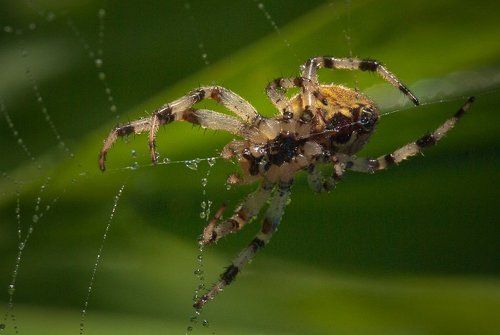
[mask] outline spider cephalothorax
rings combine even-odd
[[[378,118],[378,112],[373,102],[360,93],[338,85],[320,85],[315,93],[315,99],[312,107],[305,105],[303,94],[298,94],[290,99],[283,114],[272,119],[258,117],[251,125],[258,132],[244,140],[233,141],[224,148],[222,156],[227,159],[237,156],[242,168],[243,176],[231,175],[228,181],[232,183],[252,181],[257,178],[263,177],[273,182],[288,180],[290,175],[315,163],[319,159],[323,159],[325,155],[332,156],[337,153],[352,154],[358,151],[367,141],[373,131]],[[301,78],[295,80],[298,86],[306,79]],[[280,85],[283,79],[279,79],[273,85]]]
[[[260,187],[245,198],[228,219],[221,219],[225,206],[220,208],[204,230],[199,241],[202,245],[212,244],[227,234],[240,230],[258,214],[270,199],[260,231],[248,246],[240,252],[213,287],[196,302],[194,307],[199,309],[233,281],[239,272],[270,239],[280,223],[295,174],[301,170],[307,172],[309,185],[316,192],[330,190],[346,170],[369,172],[379,171],[415,155],[425,147],[433,145],[447,133],[470,106],[474,98],[469,98],[456,114],[431,133],[388,154],[375,158],[360,158],[352,156],[361,149],[373,132],[379,117],[378,109],[372,101],[361,93],[339,85],[325,85],[318,82],[317,69],[322,68],[356,70],[376,72],[385,80],[405,94],[415,105],[419,104],[417,98],[396,77],[377,61],[326,57],[316,57],[308,60],[301,68],[301,75],[297,77],[276,79],[267,86],[266,93],[279,112],[274,118],[267,118],[260,115],[253,106],[232,91],[219,86],[201,87],[176,100],[157,109],[150,118],[140,119],[113,129],[105,141],[99,156],[99,167],[104,171],[106,154],[118,137],[136,133],[149,132],[149,144],[152,162],[156,162],[155,137],[159,126],[175,121],[186,121],[207,128],[227,131],[242,138],[233,141],[224,147],[220,156],[226,159],[236,159],[241,165],[241,174],[232,174],[227,181],[233,184],[260,181]],[[236,117],[204,109],[194,109],[194,105],[204,99],[213,99],[234,113]],[[324,178],[316,167],[325,163],[332,164],[333,172],[331,176]],[[286,91],[294,87],[299,88],[301,92],[291,98],[286,97]]]

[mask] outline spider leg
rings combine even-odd
[[[329,192],[335,188],[336,183],[340,181],[342,177],[344,171],[343,164],[337,160],[336,156],[331,156],[322,160],[324,162],[331,162],[333,165],[333,170],[331,175],[325,178],[318,169],[316,164],[309,165],[308,170],[308,182],[309,186],[314,192],[318,193],[325,192]]]
[[[99,154],[99,166],[102,171],[106,170],[105,169],[105,161],[107,153],[114,143],[119,137],[127,136],[131,134],[139,134],[149,130],[151,127],[151,118],[144,119],[140,119],[121,126],[118,126],[111,131],[108,136],[105,140],[102,148]]]
[[[225,88],[218,86],[200,87],[199,88],[176,100],[157,109],[149,119],[141,119],[126,125],[117,127],[111,131],[104,143],[99,156],[99,165],[102,170],[106,169],[104,163],[108,152],[114,142],[120,137],[134,133],[138,134],[147,130],[151,131],[148,139],[152,161],[156,162],[155,143],[156,133],[160,126],[167,124],[175,120],[182,121],[188,121],[212,129],[229,131],[238,135],[242,135],[241,130],[248,124],[259,118],[259,115],[253,106],[237,94]],[[205,110],[195,110],[191,109],[192,106],[204,99],[213,99],[236,114],[239,119],[219,113]]]
[[[316,84],[318,83],[317,70],[321,68],[343,69],[350,70],[356,70],[376,72],[385,80],[398,89],[410,99],[415,105],[419,105],[419,102],[415,95],[392,73],[378,61],[366,59],[367,60],[361,60],[353,58],[335,58],[326,56],[310,58],[301,68],[303,77],[309,79]],[[306,100],[308,105],[312,106],[313,92],[308,92]]]
[[[217,225],[216,224],[222,213],[220,209],[205,228],[201,237],[199,243],[203,245],[211,244],[218,241],[221,238],[230,233],[233,233],[240,230],[258,214],[270,195],[274,186],[275,185],[267,181],[263,181],[257,190],[247,196],[235,210],[233,215],[228,219]]]
[[[328,192],[335,187],[335,182],[333,177],[329,177],[325,178],[318,169],[316,165],[312,164],[308,168],[308,175],[307,179],[309,187],[316,193]]]
[[[226,270],[221,274],[220,279],[209,291],[196,301],[193,307],[199,310],[209,301],[215,298],[217,294],[232,282],[245,265],[251,261],[258,251],[262,249],[270,240],[273,234],[277,229],[282,217],[286,203],[290,193],[291,181],[285,183],[281,183],[273,195],[268,209],[265,216],[261,230],[247,247],[243,249]]]
[[[294,87],[301,88],[305,92],[311,92],[318,100],[323,100],[319,92],[315,87],[316,87],[311,80],[306,78],[300,77],[291,77],[289,78],[278,78],[268,84],[266,88],[266,93],[268,97],[278,110],[282,112],[285,117],[289,118],[293,118],[293,113],[290,100],[285,96],[286,90]]]
[[[355,158],[345,155],[336,155],[345,166],[345,167],[354,171],[363,172],[373,172],[383,170],[394,164],[398,164],[404,160],[415,155],[424,149],[437,143],[448,131],[452,129],[463,115],[470,107],[474,101],[475,97],[470,97],[460,109],[455,114],[455,115],[447,120],[431,133],[425,135],[416,141],[403,146],[395,150],[393,153],[384,155],[377,158]]]

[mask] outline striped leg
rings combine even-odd
[[[308,182],[309,186],[314,192],[318,193],[325,192],[329,192],[335,188],[336,183],[340,181],[342,177],[344,171],[343,166],[341,162],[337,161],[335,156],[330,156],[326,162],[330,161],[333,165],[332,175],[326,178],[322,176],[321,172],[320,172],[315,164],[311,164],[308,168]]]
[[[199,243],[203,245],[211,244],[228,234],[236,232],[240,230],[258,214],[270,195],[274,186],[275,185],[271,183],[264,180],[257,190],[250,194],[245,199],[236,209],[231,217],[218,225],[215,225],[221,216],[225,206],[221,207],[214,217],[205,228],[201,237]]]
[[[266,88],[266,93],[268,97],[278,110],[282,112],[285,115],[291,115],[290,106],[290,101],[285,94],[288,89],[295,87],[299,87],[298,78],[278,78],[268,84]]]
[[[290,100],[285,96],[286,90],[294,87],[301,88],[303,92],[311,92],[315,97],[321,101],[325,100],[324,99],[314,85],[310,79],[299,77],[292,77],[290,78],[280,78],[276,79],[272,82],[270,82],[266,88],[266,93],[271,101],[279,111],[281,111],[285,117],[290,118],[294,117],[290,105]],[[305,108],[305,104],[303,107]]]
[[[454,116],[447,120],[433,132],[425,135],[416,141],[408,144],[394,151],[393,153],[382,156],[376,159],[364,158],[353,158],[349,156],[337,156],[345,165],[346,168],[356,171],[363,172],[373,172],[383,170],[394,164],[398,164],[404,160],[415,155],[424,149],[437,143],[448,131],[452,129],[463,115],[470,107],[474,101],[474,97],[470,97],[460,109],[456,112]]]
[[[155,111],[150,119],[141,119],[116,128],[112,130],[105,141],[99,156],[99,165],[102,171],[105,169],[105,161],[107,153],[117,138],[131,134],[138,134],[147,131],[151,132],[148,139],[152,161],[156,162],[155,143],[155,138],[159,126],[167,124],[175,120],[192,122],[211,129],[224,130],[240,135],[244,124],[249,123],[258,118],[259,114],[248,102],[238,95],[227,89],[217,86],[211,86],[209,87],[202,87],[193,91],[171,103],[165,105]],[[213,99],[236,114],[239,119],[215,112],[204,110],[194,110],[190,107],[204,99]]]
[[[317,70],[321,68],[343,69],[350,70],[356,70],[376,72],[385,80],[398,89],[410,99],[415,105],[419,105],[419,101],[416,97],[398,78],[379,62],[374,60],[364,60],[345,58],[337,58],[322,56],[324,57],[317,57],[309,59],[302,67],[302,76],[311,80],[316,84],[318,83]],[[307,97],[308,104],[312,106],[312,98],[313,94],[309,93]]]
[[[214,299],[216,295],[220,292],[234,280],[237,275],[249,261],[251,261],[258,251],[262,249],[270,240],[273,234],[277,229],[282,217],[286,203],[290,193],[290,189],[292,181],[280,184],[272,198],[268,209],[265,216],[261,231],[256,236],[249,245],[249,246],[242,250],[239,255],[235,258],[230,266],[222,273],[219,281],[192,306],[199,310],[210,300]]]

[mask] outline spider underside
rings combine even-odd
[[[241,138],[226,145],[220,155],[226,159],[235,159],[240,163],[241,173],[229,175],[228,182],[234,184],[259,181],[259,187],[239,204],[230,218],[221,220],[225,205],[221,207],[205,228],[198,242],[203,245],[210,245],[226,235],[240,230],[253,218],[258,215],[269,199],[269,203],[260,230],[248,246],[242,250],[209,291],[195,302],[194,307],[200,309],[233,281],[242,268],[268,243],[279,225],[288,199],[295,174],[303,170],[308,173],[308,183],[315,192],[330,191],[346,170],[370,173],[383,170],[419,153],[423,149],[433,145],[447,133],[470,107],[474,99],[470,97],[455,114],[432,132],[385,155],[375,158],[364,158],[354,156],[365,144],[373,132],[379,117],[379,111],[373,102],[361,93],[346,87],[332,84],[326,85],[319,83],[317,73],[320,68],[355,70],[375,72],[409,98],[415,105],[419,104],[418,100],[398,78],[377,61],[328,57],[313,57],[302,65],[300,77],[278,78],[267,85],[266,93],[279,112],[275,117],[267,118],[259,114],[252,105],[234,92],[219,86],[201,87],[176,100],[157,109],[150,117],[137,120],[113,129],[105,141],[99,156],[99,167],[104,171],[107,152],[118,138],[129,134],[149,132],[149,145],[152,162],[156,162],[155,137],[159,127],[174,121],[185,121],[210,129],[227,131]],[[233,112],[235,117],[209,110],[192,108],[195,104],[205,99],[212,99]],[[333,172],[331,176],[323,177],[317,167],[323,163],[332,164]],[[299,88],[301,92],[289,99],[285,93],[289,88]]]

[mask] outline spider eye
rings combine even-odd
[[[375,124],[377,120],[377,116],[373,109],[369,107],[362,107],[361,109],[359,118],[358,123],[366,129],[372,129]]]

